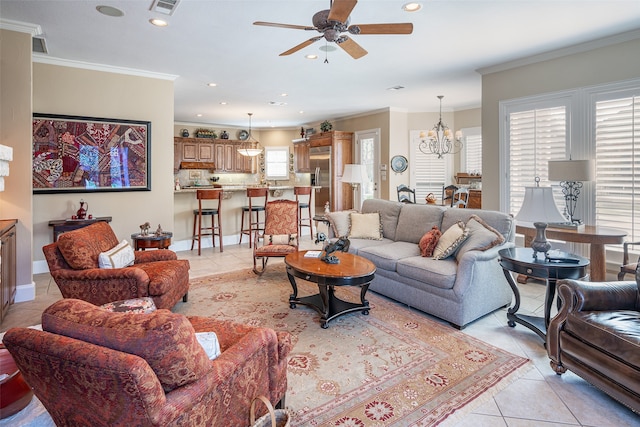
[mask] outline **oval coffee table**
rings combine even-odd
[[[315,309],[321,316],[321,327],[327,329],[329,321],[339,316],[350,312],[361,311],[364,315],[368,315],[370,307],[365,297],[369,284],[374,277],[376,269],[375,265],[365,258],[345,252],[338,252],[331,254],[339,257],[340,263],[336,264],[329,264],[316,257],[305,257],[306,250],[286,255],[285,260],[287,274],[293,290],[289,300],[290,308],[296,308],[297,304],[306,305]],[[360,303],[354,303],[342,300],[334,295],[334,286],[361,286]],[[298,297],[296,278],[317,283],[319,290],[318,294],[302,297]]]

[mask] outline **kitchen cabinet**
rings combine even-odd
[[[181,163],[190,163],[189,168],[193,168],[197,169],[197,163],[203,163],[202,169],[210,169],[210,165],[215,165],[215,172],[253,173],[253,159],[242,156],[237,152],[237,147],[243,142],[238,140],[231,140],[200,138],[194,138],[174,137],[174,173],[176,173],[180,167]]]
[[[191,162],[214,162],[214,147],[213,140],[199,141],[195,138],[184,138],[181,145],[182,161]]]
[[[1,295],[0,316],[0,322],[4,319],[9,307],[15,300],[16,288],[16,228],[17,220],[0,220],[0,291]]]
[[[307,139],[300,140],[294,140],[294,156],[295,172],[300,173],[307,173],[311,172],[310,161],[309,153],[310,143]]]
[[[219,142],[214,143],[215,151],[215,158],[216,172],[250,173],[252,173],[253,158],[242,155],[238,153],[237,149],[241,143],[240,141],[228,141],[223,143]]]
[[[332,211],[347,210],[353,208],[353,192],[351,184],[342,183],[342,177],[345,164],[353,164],[353,132],[331,131],[312,135],[308,137],[310,148],[317,147],[331,146],[331,169],[332,173],[331,182],[331,192],[330,203]]]

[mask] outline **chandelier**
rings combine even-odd
[[[251,129],[252,131],[251,122],[251,118],[253,113],[247,113],[249,116],[249,134],[247,138],[237,149],[238,153],[244,156],[253,157],[257,156],[263,152],[262,148],[260,148],[259,142],[252,137]]]
[[[419,136],[421,140],[418,146],[419,150],[425,154],[434,154],[441,158],[446,154],[456,154],[462,149],[463,145],[462,140],[463,136],[461,131],[457,131],[452,139],[452,133],[448,126],[442,122],[442,101],[443,95],[437,96],[440,101],[440,117],[438,123],[425,135],[425,131],[421,131]]]

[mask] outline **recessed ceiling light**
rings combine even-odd
[[[208,83],[207,86],[211,87],[215,87],[218,85],[215,83]]]
[[[304,111],[302,110],[299,111],[300,114],[304,114]]]
[[[195,115],[198,117],[202,117],[202,115],[203,114],[199,113]]]
[[[318,58],[318,56],[314,54],[309,54],[304,57],[308,59],[314,60]]]
[[[168,26],[168,22],[161,19],[155,18],[153,18],[148,21],[152,24],[152,25],[160,27],[164,27]]]
[[[289,95],[286,93],[281,93],[280,97],[281,96],[282,97],[286,97]]]
[[[409,2],[411,3],[407,3],[402,6],[402,9],[407,12],[414,12],[419,11],[422,7],[423,6],[419,3],[415,2]]]
[[[221,100],[220,105],[227,105],[227,102],[226,101],[222,101]]]
[[[98,12],[107,16],[116,17],[120,17],[124,16],[124,12],[114,7],[104,5],[100,5],[95,8]]]

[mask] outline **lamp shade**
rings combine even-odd
[[[365,172],[363,166],[359,164],[346,164],[343,171],[342,182],[345,183],[358,184],[362,184],[365,180]]]
[[[591,160],[563,160],[559,161],[548,161],[549,181],[589,181],[593,180],[594,174],[594,162]]]
[[[531,223],[536,222],[557,223],[566,222],[567,220],[559,210],[553,198],[552,187],[525,187],[525,193],[522,206],[515,218],[521,222],[527,222]]]

